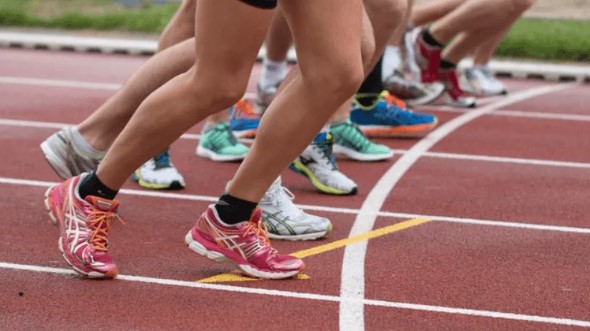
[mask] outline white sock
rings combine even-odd
[[[261,78],[259,82],[261,88],[264,89],[278,85],[285,78],[286,74],[286,61],[277,62],[269,60],[265,57],[263,61],[263,65],[262,69]]]
[[[72,143],[74,148],[78,153],[92,158],[96,160],[102,160],[107,152],[105,151],[100,151],[92,147],[85,139],[80,133],[77,129],[77,127],[70,127],[70,134],[72,139]]]
[[[385,49],[383,57],[382,66],[382,77],[385,78],[393,74],[394,70],[401,68],[401,55],[399,47],[388,45]]]

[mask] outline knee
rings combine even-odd
[[[214,113],[224,109],[228,108],[240,100],[244,95],[247,85],[247,79],[242,81],[230,75],[224,75],[220,73],[212,77],[202,76],[193,73],[188,85],[188,92],[191,96],[191,103],[199,106],[194,108],[203,109],[210,113]]]
[[[320,91],[343,102],[356,93],[364,78],[364,71],[362,62],[359,55],[354,61],[334,61],[317,66],[322,70],[316,70],[302,78],[307,81],[311,90]]]

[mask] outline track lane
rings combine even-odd
[[[298,196],[297,198],[297,202],[304,202],[312,204],[317,204],[319,199],[322,203],[322,204],[326,202],[326,204],[335,206],[341,203],[340,201],[345,201],[344,204],[360,205],[361,201],[353,200],[331,197],[329,198],[325,196],[319,196],[311,191],[308,185],[304,182],[302,178],[297,177],[293,175],[286,175],[285,181],[291,186],[295,186],[294,190]],[[382,168],[383,165],[387,165],[387,163],[377,164],[371,165],[372,167],[370,171],[367,171],[364,165],[362,167],[358,164],[354,162],[349,162],[343,161],[341,163],[344,168],[346,173],[350,173],[353,178],[361,183],[370,187],[371,183],[374,183],[378,177],[380,173],[382,173],[384,168]],[[193,164],[194,166],[196,157],[191,153],[191,149],[194,149],[194,141],[190,142],[186,141],[185,143],[180,142],[174,145],[173,155],[175,162],[179,162],[179,167],[183,167],[183,171],[191,172],[194,171]],[[381,325],[391,325],[390,323],[395,323],[399,316],[400,312],[398,309],[395,313],[390,313],[381,317],[381,318],[371,315],[372,308],[369,305],[366,313],[368,317],[372,317],[368,322],[367,326],[377,325],[377,329]],[[192,181],[190,186],[195,188],[195,190],[200,189],[203,187],[213,186],[225,183],[225,176],[232,172],[226,172],[230,170],[224,168],[220,172],[213,176],[218,176],[213,180],[216,184],[214,185],[206,182],[206,180],[201,181],[201,179],[195,180],[193,183]],[[415,315],[404,310],[402,314],[408,314],[422,319],[422,321],[435,321],[440,320],[444,321],[455,320],[458,318],[452,317],[445,316],[441,318],[441,316],[437,314],[427,314],[419,313],[419,315]],[[392,146],[391,147],[408,149],[415,143],[414,141],[406,140],[399,141],[383,140]],[[335,287],[330,283],[335,280],[331,275],[325,275],[328,277],[322,278],[323,282],[321,284],[322,290],[329,288],[335,288],[335,294],[339,293],[336,285]],[[121,256],[120,258],[124,259],[125,265],[133,265],[134,260],[138,255],[142,253],[138,247],[135,251],[133,248],[129,248],[131,252],[132,249],[134,253],[129,255],[127,259]],[[134,210],[128,211],[133,218],[138,218],[146,219],[154,217],[145,210],[146,214],[141,214],[145,211],[138,211]],[[527,81],[515,81],[509,80],[509,84],[516,89],[521,88],[527,88],[532,85]],[[183,215],[187,213],[191,213],[195,210],[188,210],[192,208],[191,207],[200,204],[204,205],[204,202],[200,203],[190,203],[190,207],[181,207],[177,209],[183,210],[187,210]],[[461,320],[468,323],[478,323],[481,321],[490,320],[477,318],[476,320],[477,322],[471,320],[471,318],[459,318]],[[50,71],[47,75],[47,78],[52,78],[59,77],[59,70]],[[345,237],[347,234],[347,228],[341,227],[342,232],[335,232],[335,235]],[[19,160],[19,165],[36,164],[38,162],[28,163],[31,161],[25,159]],[[33,53],[46,54],[50,54],[52,53],[40,52],[30,52],[32,53],[27,55],[30,56],[29,60],[35,58],[39,54],[31,54]],[[20,138],[13,138],[13,140],[8,140],[12,138],[7,137],[6,140],[0,139],[0,141],[8,141],[16,143],[21,142]],[[107,82],[109,81],[105,80],[109,77],[99,75],[95,76],[91,73],[88,77],[96,77],[96,79],[105,79],[104,81]],[[53,58],[54,62],[53,65],[57,67],[62,66],[57,59],[61,57],[61,55]],[[145,239],[138,235],[138,236],[132,238],[137,238],[137,242],[141,242],[143,243],[140,245],[149,245],[149,243],[140,241]],[[33,152],[36,147],[32,142],[25,150]],[[313,261],[314,265],[323,267],[324,265],[318,256],[318,261]],[[170,255],[163,255],[162,258],[162,264],[166,264],[171,260],[165,258]],[[454,118],[457,114],[445,114],[441,113],[441,117],[444,116],[448,116],[448,119]],[[32,203],[33,199],[24,197],[24,201],[31,201],[31,207],[38,205],[33,202]],[[86,63],[87,58],[83,56],[76,60],[81,62],[79,63]],[[22,115],[22,112],[27,111],[22,109],[21,108],[20,112],[15,112],[11,114],[18,116]],[[82,71],[85,70],[83,65],[78,64],[75,68]],[[291,244],[279,244],[281,249],[284,248],[289,248]],[[399,210],[397,206],[400,204],[396,202],[396,203],[391,205],[393,210]],[[146,198],[129,198],[131,202],[134,199],[142,199],[141,202],[143,206]],[[274,281],[271,285],[273,289],[277,286],[283,286],[278,282],[274,283]],[[86,92],[85,92],[79,96],[81,96],[81,101],[86,100]],[[29,169],[31,173],[37,173],[37,170],[33,166]],[[189,203],[185,203],[177,204],[175,202],[174,206],[182,206],[184,205],[189,206]],[[223,266],[211,265],[211,268],[223,269]],[[79,80],[85,78],[85,77],[80,78],[73,75],[72,74],[71,79],[77,79]],[[511,324],[509,323],[504,325],[531,325],[529,324],[519,323],[517,324]],[[23,131],[22,135],[26,136],[28,134],[32,134],[28,131]],[[330,321],[334,322],[337,316],[332,315]],[[155,223],[153,224],[146,224],[146,228],[150,225],[157,226],[161,226]],[[453,229],[445,224],[444,230]],[[372,175],[371,179],[365,181],[365,179],[368,175]],[[343,215],[337,214],[334,217],[339,219]],[[43,98],[51,100],[51,94]],[[206,162],[203,162],[202,164],[203,168],[208,166]],[[100,95],[96,97],[97,100],[106,96]],[[140,232],[148,238],[154,238],[147,236],[146,232]],[[3,111],[4,107],[0,103],[0,111]],[[48,117],[45,119],[51,119],[52,114],[47,114]],[[166,270],[166,272],[175,272],[179,270]],[[67,115],[63,114],[63,115],[67,117],[60,118],[63,120],[68,119]],[[460,164],[456,167],[465,167],[465,164]],[[310,285],[306,282],[303,286],[305,288]],[[300,247],[300,244],[294,244],[293,247]],[[157,243],[155,244],[160,243],[157,238],[153,240]],[[6,128],[4,127],[0,128],[0,133]],[[567,144],[571,140],[569,139],[564,140]],[[42,193],[43,189],[35,189]],[[16,226],[16,230],[20,230],[20,226]],[[1,52],[0,51],[0,59],[4,53]],[[113,56],[115,58],[127,58],[123,57]],[[544,83],[535,82],[533,84],[542,84]],[[0,172],[4,171],[4,168],[0,168]],[[39,66],[38,69],[41,69],[45,66]],[[422,174],[417,174],[418,177],[422,177]],[[160,238],[164,241],[169,238]],[[218,191],[212,195],[214,196],[218,194]],[[4,75],[4,72],[0,72],[0,75]],[[134,184],[128,184],[130,188]],[[193,193],[203,192],[201,191],[195,191]],[[351,224],[352,220],[351,218],[348,222]],[[117,238],[113,232],[113,238]],[[524,125],[529,122],[523,121]],[[523,169],[528,169],[528,167],[523,167]],[[334,257],[328,261],[333,261]],[[501,306],[501,301],[497,303]],[[278,302],[276,306],[281,306]],[[462,325],[460,324],[450,324],[453,325]],[[60,114],[56,117],[60,117],[62,114]],[[6,186],[0,186],[2,189]],[[34,115],[31,119],[35,119]],[[177,159],[181,159],[180,161],[176,161]],[[577,191],[577,187],[573,189]],[[39,215],[31,215],[35,217]],[[121,235],[124,230],[121,230]],[[486,118],[481,120],[488,120]],[[142,270],[137,269],[138,272]],[[302,284],[301,282],[295,284]],[[382,326],[379,328],[381,329],[384,327]],[[72,103],[78,102],[77,100]],[[347,222],[347,221],[344,221],[343,224]],[[107,67],[105,70],[109,70]],[[123,81],[126,78],[122,78]],[[94,97],[90,97],[91,100]],[[11,154],[7,154],[8,157]],[[44,177],[47,174],[43,174]],[[447,212],[442,214],[448,214]],[[330,213],[325,215],[331,215]],[[392,221],[389,218],[388,221]],[[32,70],[31,73],[34,74]],[[52,76],[55,74],[57,76]],[[0,193],[2,191],[0,188]],[[117,66],[115,65],[113,68]],[[575,173],[573,176],[575,177]],[[414,186],[414,190],[416,189]],[[172,240],[171,238],[168,240]],[[118,242],[121,240],[117,240]],[[289,285],[285,285],[288,287]],[[413,300],[410,302],[414,302]],[[474,324],[467,324],[472,325]]]

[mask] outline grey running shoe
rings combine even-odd
[[[40,147],[46,159],[57,175],[63,179],[68,179],[86,172],[92,171],[96,169],[104,154],[94,154],[88,151],[81,150],[73,144],[72,131],[76,127],[65,127],[42,142]]]
[[[263,89],[260,84],[257,84],[256,103],[256,109],[259,114],[262,114],[274,99],[277,93],[280,83],[276,85],[268,87]]]
[[[445,89],[444,84],[439,82],[427,83],[422,83],[415,81],[405,79],[403,73],[397,70],[395,70],[393,74],[385,78],[383,83],[385,88],[391,94],[405,101],[410,106],[416,106],[429,104],[435,101],[439,97],[441,96]]]
[[[313,240],[325,237],[332,229],[332,224],[328,219],[313,215],[307,214],[293,203],[294,195],[286,188],[281,185],[280,176],[271,186],[260,201],[259,206],[262,212],[262,220],[267,229],[269,238],[273,239],[290,240]]]

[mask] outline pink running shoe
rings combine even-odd
[[[198,220],[196,224],[186,235],[185,240],[190,249],[212,260],[219,262],[232,262],[245,274],[253,277],[271,279],[280,279],[292,277],[302,272],[304,268],[304,264],[302,260],[291,256],[278,254],[270,245],[265,228],[261,220],[261,211],[256,209],[248,222],[243,222],[233,226],[221,222],[214,205],[210,205]]]
[[[77,272],[90,278],[116,278],[118,271],[108,252],[108,236],[112,219],[120,219],[116,212],[119,203],[113,200],[109,200],[89,195],[84,201],[78,196],[78,186],[81,180],[87,174],[83,174],[66,181],[47,190],[45,197],[45,205],[53,222],[58,224],[60,228],[60,237],[58,241],[58,246],[66,262]]]
[[[428,45],[423,39],[422,32],[417,36],[415,46],[415,60],[420,70],[421,83],[433,83],[439,80],[439,69],[441,58],[442,48]]]

